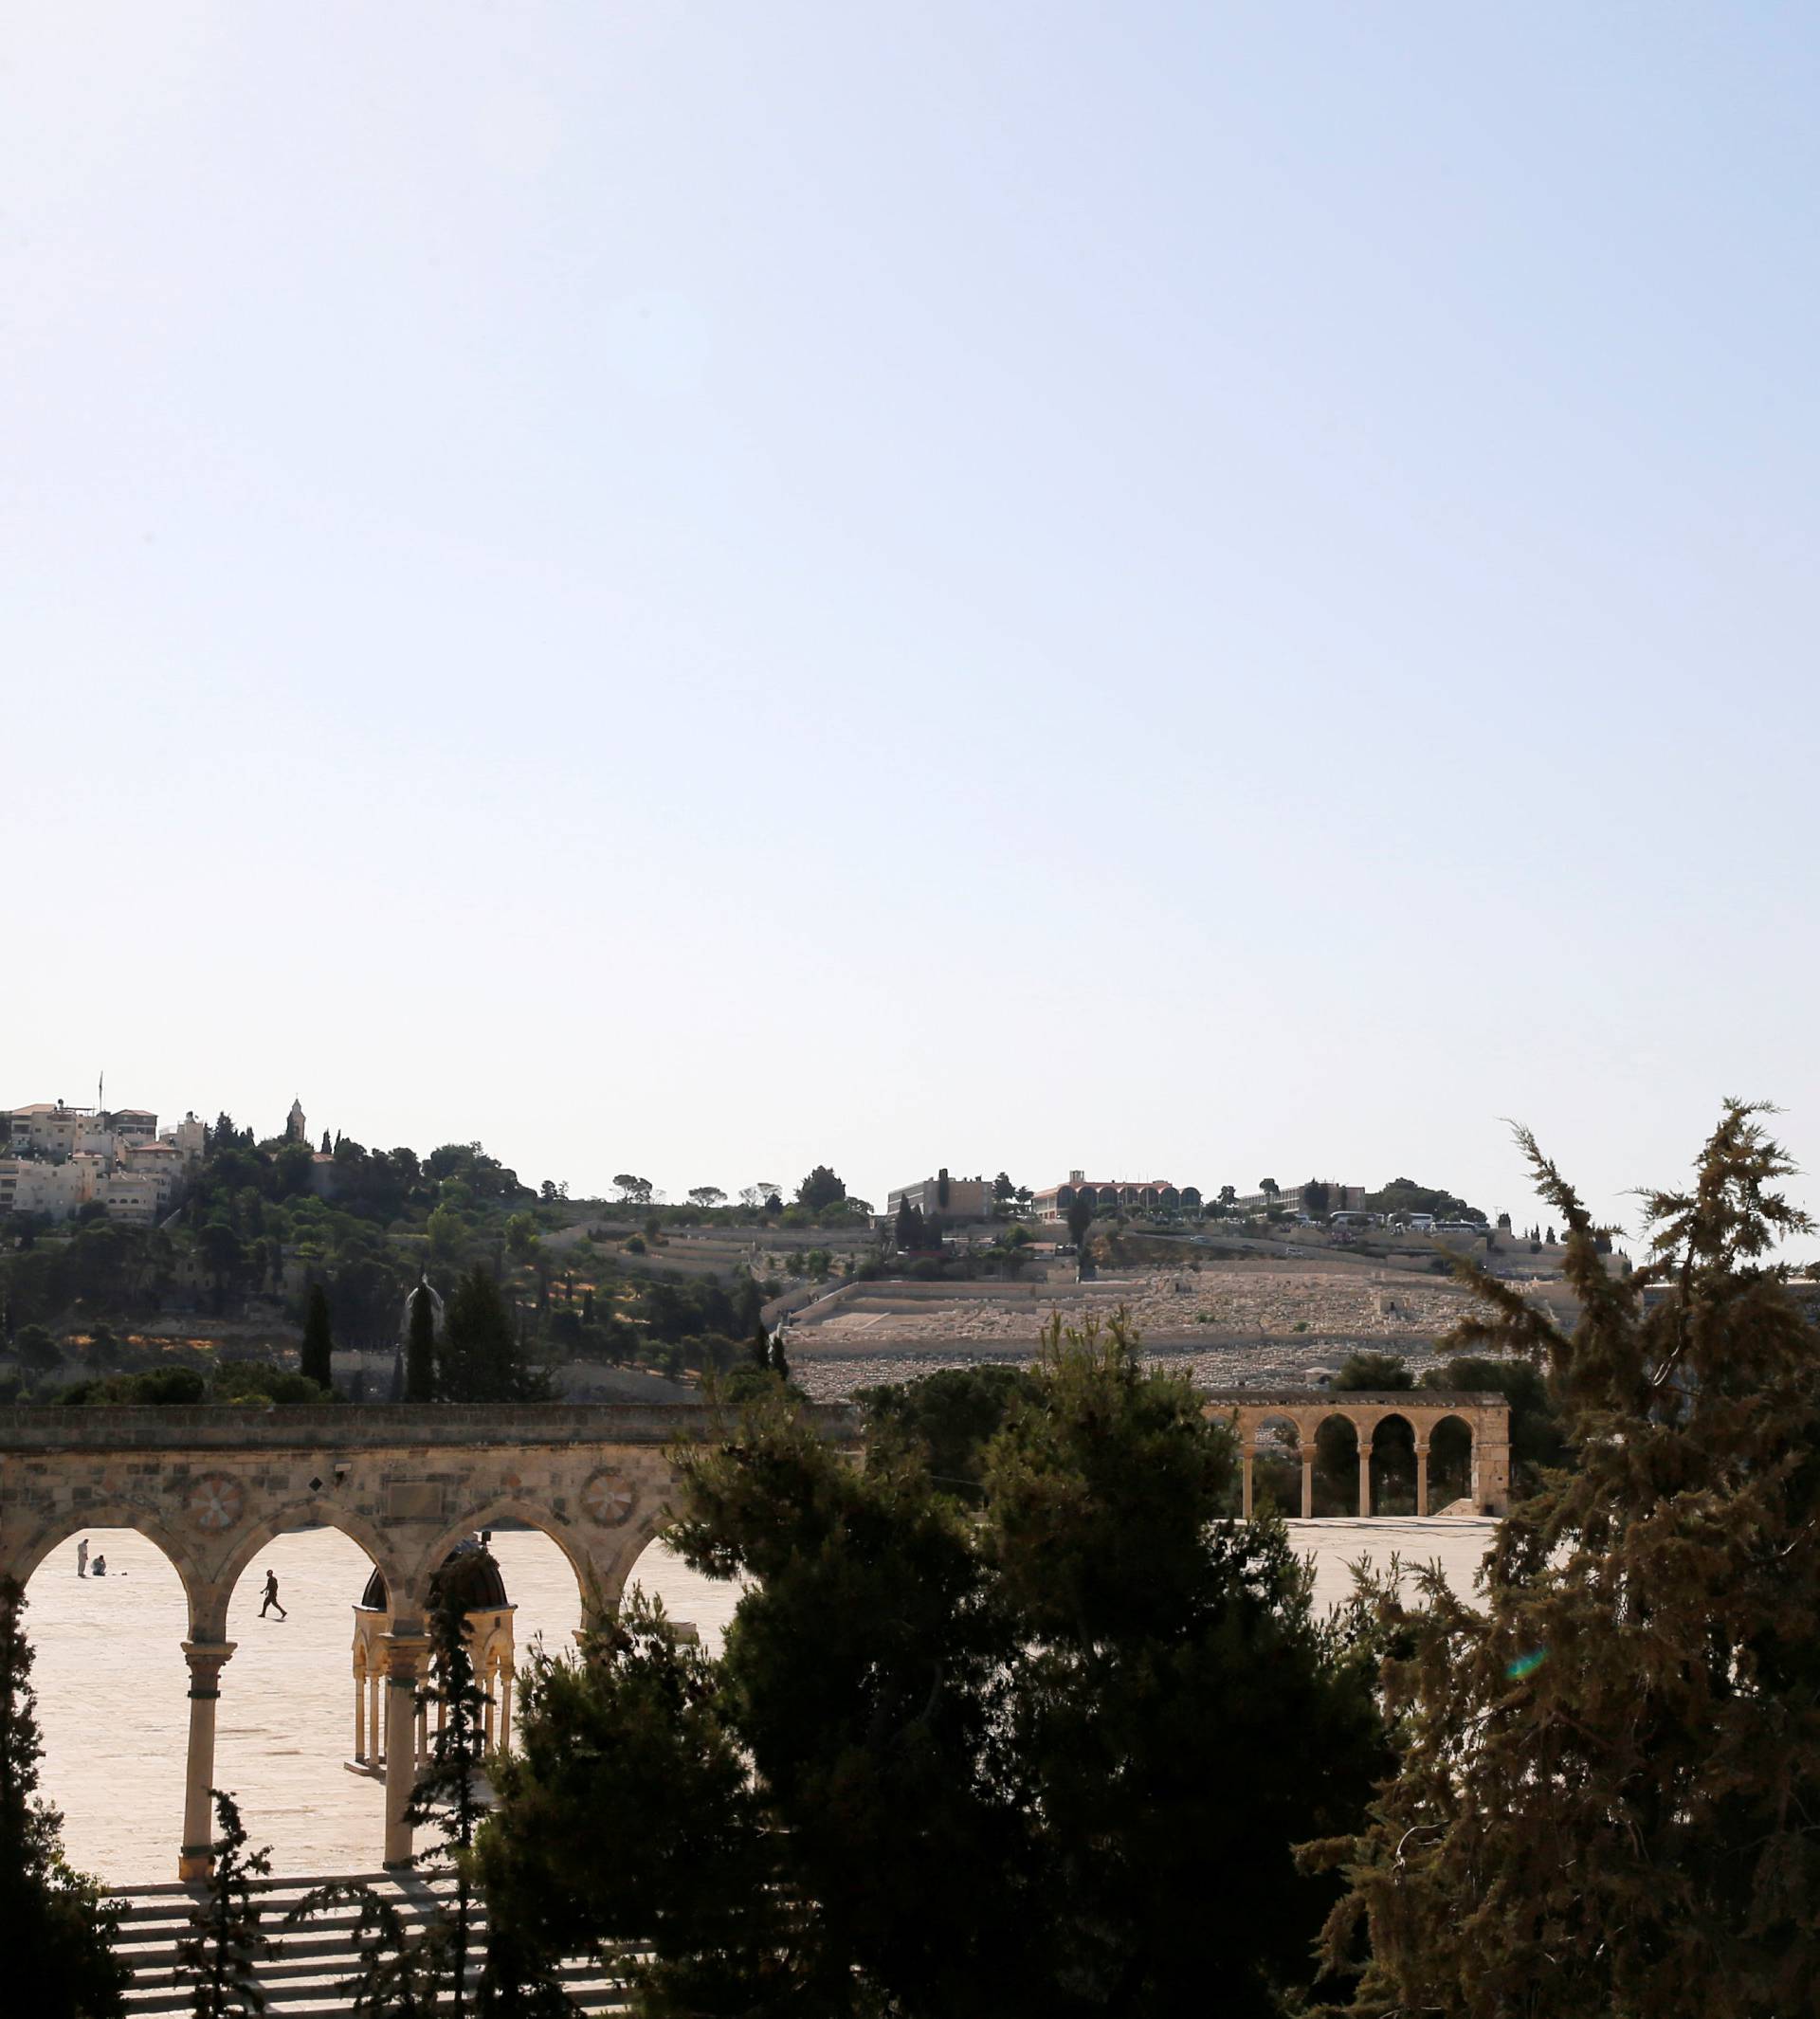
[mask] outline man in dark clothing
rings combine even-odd
[[[287,1618],[287,1613],[279,1599],[279,1590],[275,1571],[267,1570],[259,1617],[265,1618],[268,1609],[276,1609],[281,1620]]]

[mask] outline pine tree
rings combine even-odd
[[[193,1981],[192,2019],[230,2019],[230,2015],[260,2014],[267,2001],[256,1976],[256,1959],[267,1941],[259,1927],[260,1910],[251,1898],[251,1878],[270,1874],[269,1846],[257,1852],[246,1852],[247,1834],[231,1792],[211,1789],[219,1834],[211,1846],[213,1863],[205,1894],[194,1914],[190,1936],[177,1944],[178,1972]]]
[[[1483,1612],[1426,1577],[1427,1610],[1408,1612],[1382,1588],[1375,1595],[1393,1652],[1383,1677],[1406,1753],[1361,1835],[1308,1847],[1308,1862],[1343,1864],[1350,1890],[1328,1925],[1328,1953],[1337,1962],[1369,1933],[1356,2011],[1441,2010],[1457,2018],[1771,2019],[1820,2010],[1820,1724],[1813,1712],[1820,1654],[1820,1340],[1767,1255],[1811,1224],[1775,1188],[1793,1168],[1745,1103],[1728,1102],[1686,1191],[1646,1194],[1651,1258],[1627,1278],[1612,1277],[1598,1257],[1599,1228],[1552,1163],[1521,1134],[1541,1193],[1565,1216],[1568,1277],[1581,1309],[1571,1336],[1512,1286],[1465,1267],[1486,1313],[1457,1329],[1458,1340],[1519,1351],[1546,1365],[1578,1462],[1504,1520],[1487,1561]]]
[[[435,1399],[438,1384],[437,1377],[434,1302],[426,1278],[420,1278],[419,1286],[410,1294],[405,1377],[405,1399],[412,1403],[427,1403]]]
[[[125,1973],[109,1945],[118,1926],[115,1915],[103,1905],[98,1883],[69,1868],[61,1845],[62,1815],[38,1794],[41,1744],[30,1677],[33,1655],[24,1631],[25,1591],[14,1579],[0,1580],[0,1954],[6,2009],[51,2019],[110,2019],[122,2011]]]
[[[318,1282],[310,1288],[299,1370],[307,1378],[333,1391],[333,1343],[329,1304],[324,1287]]]

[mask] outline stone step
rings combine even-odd
[[[358,1939],[358,1903],[340,1903],[295,1926],[285,1926],[285,1916],[313,1890],[330,1883],[364,1884],[389,1901],[410,1933],[417,1931],[453,1893],[453,1878],[445,1868],[420,1872],[282,1878],[254,1882],[251,1891],[266,1939],[256,1971],[270,2010],[303,2019],[347,2011],[346,1982],[355,1974],[367,1945]],[[196,1884],[174,1883],[129,1888],[113,1897],[122,1924],[115,1948],[131,1974],[125,2003],[129,2014],[156,2015],[189,2010],[194,1992],[177,1980],[176,1951],[189,1933],[205,1890]],[[608,2012],[625,2010],[625,1992],[595,1959],[566,1962],[557,1973],[567,1997],[579,2012]],[[474,1903],[474,1935],[483,1940],[487,1921],[483,1905]]]
[[[347,1982],[354,1973],[346,1966],[319,1969],[307,1976],[272,1979],[262,1972],[259,1977],[268,2010],[290,2011],[332,2011],[345,2016],[348,2006]],[[563,1993],[579,2011],[623,2010],[628,2001],[625,1988],[587,1965],[561,1974]],[[129,2013],[184,2012],[192,2008],[193,1988],[174,1982],[167,1970],[157,1983],[136,1983],[126,1992],[125,2010]]]

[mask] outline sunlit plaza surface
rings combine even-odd
[[[154,1544],[130,1531],[89,1531],[90,1551],[106,1558],[106,1578],[77,1577],[74,1537],[31,1577],[26,1623],[36,1653],[34,1675],[46,1748],[44,1791],[65,1813],[65,1841],[73,1864],[118,1884],[173,1879],[181,1827],[188,1712],[184,1604],[178,1578]],[[373,1869],[380,1861],[383,1787],[345,1769],[354,1743],[353,1610],[372,1568],[361,1549],[337,1531],[320,1530],[281,1537],[246,1569],[232,1599],[228,1632],[237,1650],[222,1673],[216,1783],[236,1792],[255,1845],[271,1845],[274,1871],[290,1877]],[[1384,1567],[1394,1554],[1407,1568],[1438,1559],[1454,1590],[1466,1594],[1496,1523],[1487,1520],[1392,1519],[1290,1522],[1297,1548],[1314,1553],[1318,1608],[1338,1604],[1351,1591],[1350,1564],[1364,1555]],[[520,1650],[538,1638],[553,1651],[572,1646],[581,1607],[573,1573],[554,1542],[533,1532],[494,1535]],[[634,1578],[715,1646],[737,1601],[737,1588],[696,1576],[659,1544],[642,1557]],[[266,1569],[275,1570],[288,1618],[258,1616]]]

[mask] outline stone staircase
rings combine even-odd
[[[282,1925],[289,1909],[328,1878],[255,1881],[253,1890],[268,1942],[257,1967],[258,1980],[276,2019],[343,2019],[352,2002],[343,1987],[357,1968],[357,1904],[340,1904],[291,1928]],[[189,1933],[201,1888],[171,1883],[128,1888],[111,1896],[120,1907],[117,1951],[132,1972],[125,2003],[128,2015],[188,2012],[194,1993],[176,1977],[176,1946]],[[410,1931],[421,1929],[438,1902],[452,1896],[452,1882],[446,1872],[376,1873],[336,1876],[336,1882],[363,1883],[392,1903]],[[578,2013],[620,2012],[628,2009],[624,1988],[595,1961],[566,1964],[560,1974],[565,1992]],[[476,1930],[484,1935],[485,1908],[475,1903]]]

